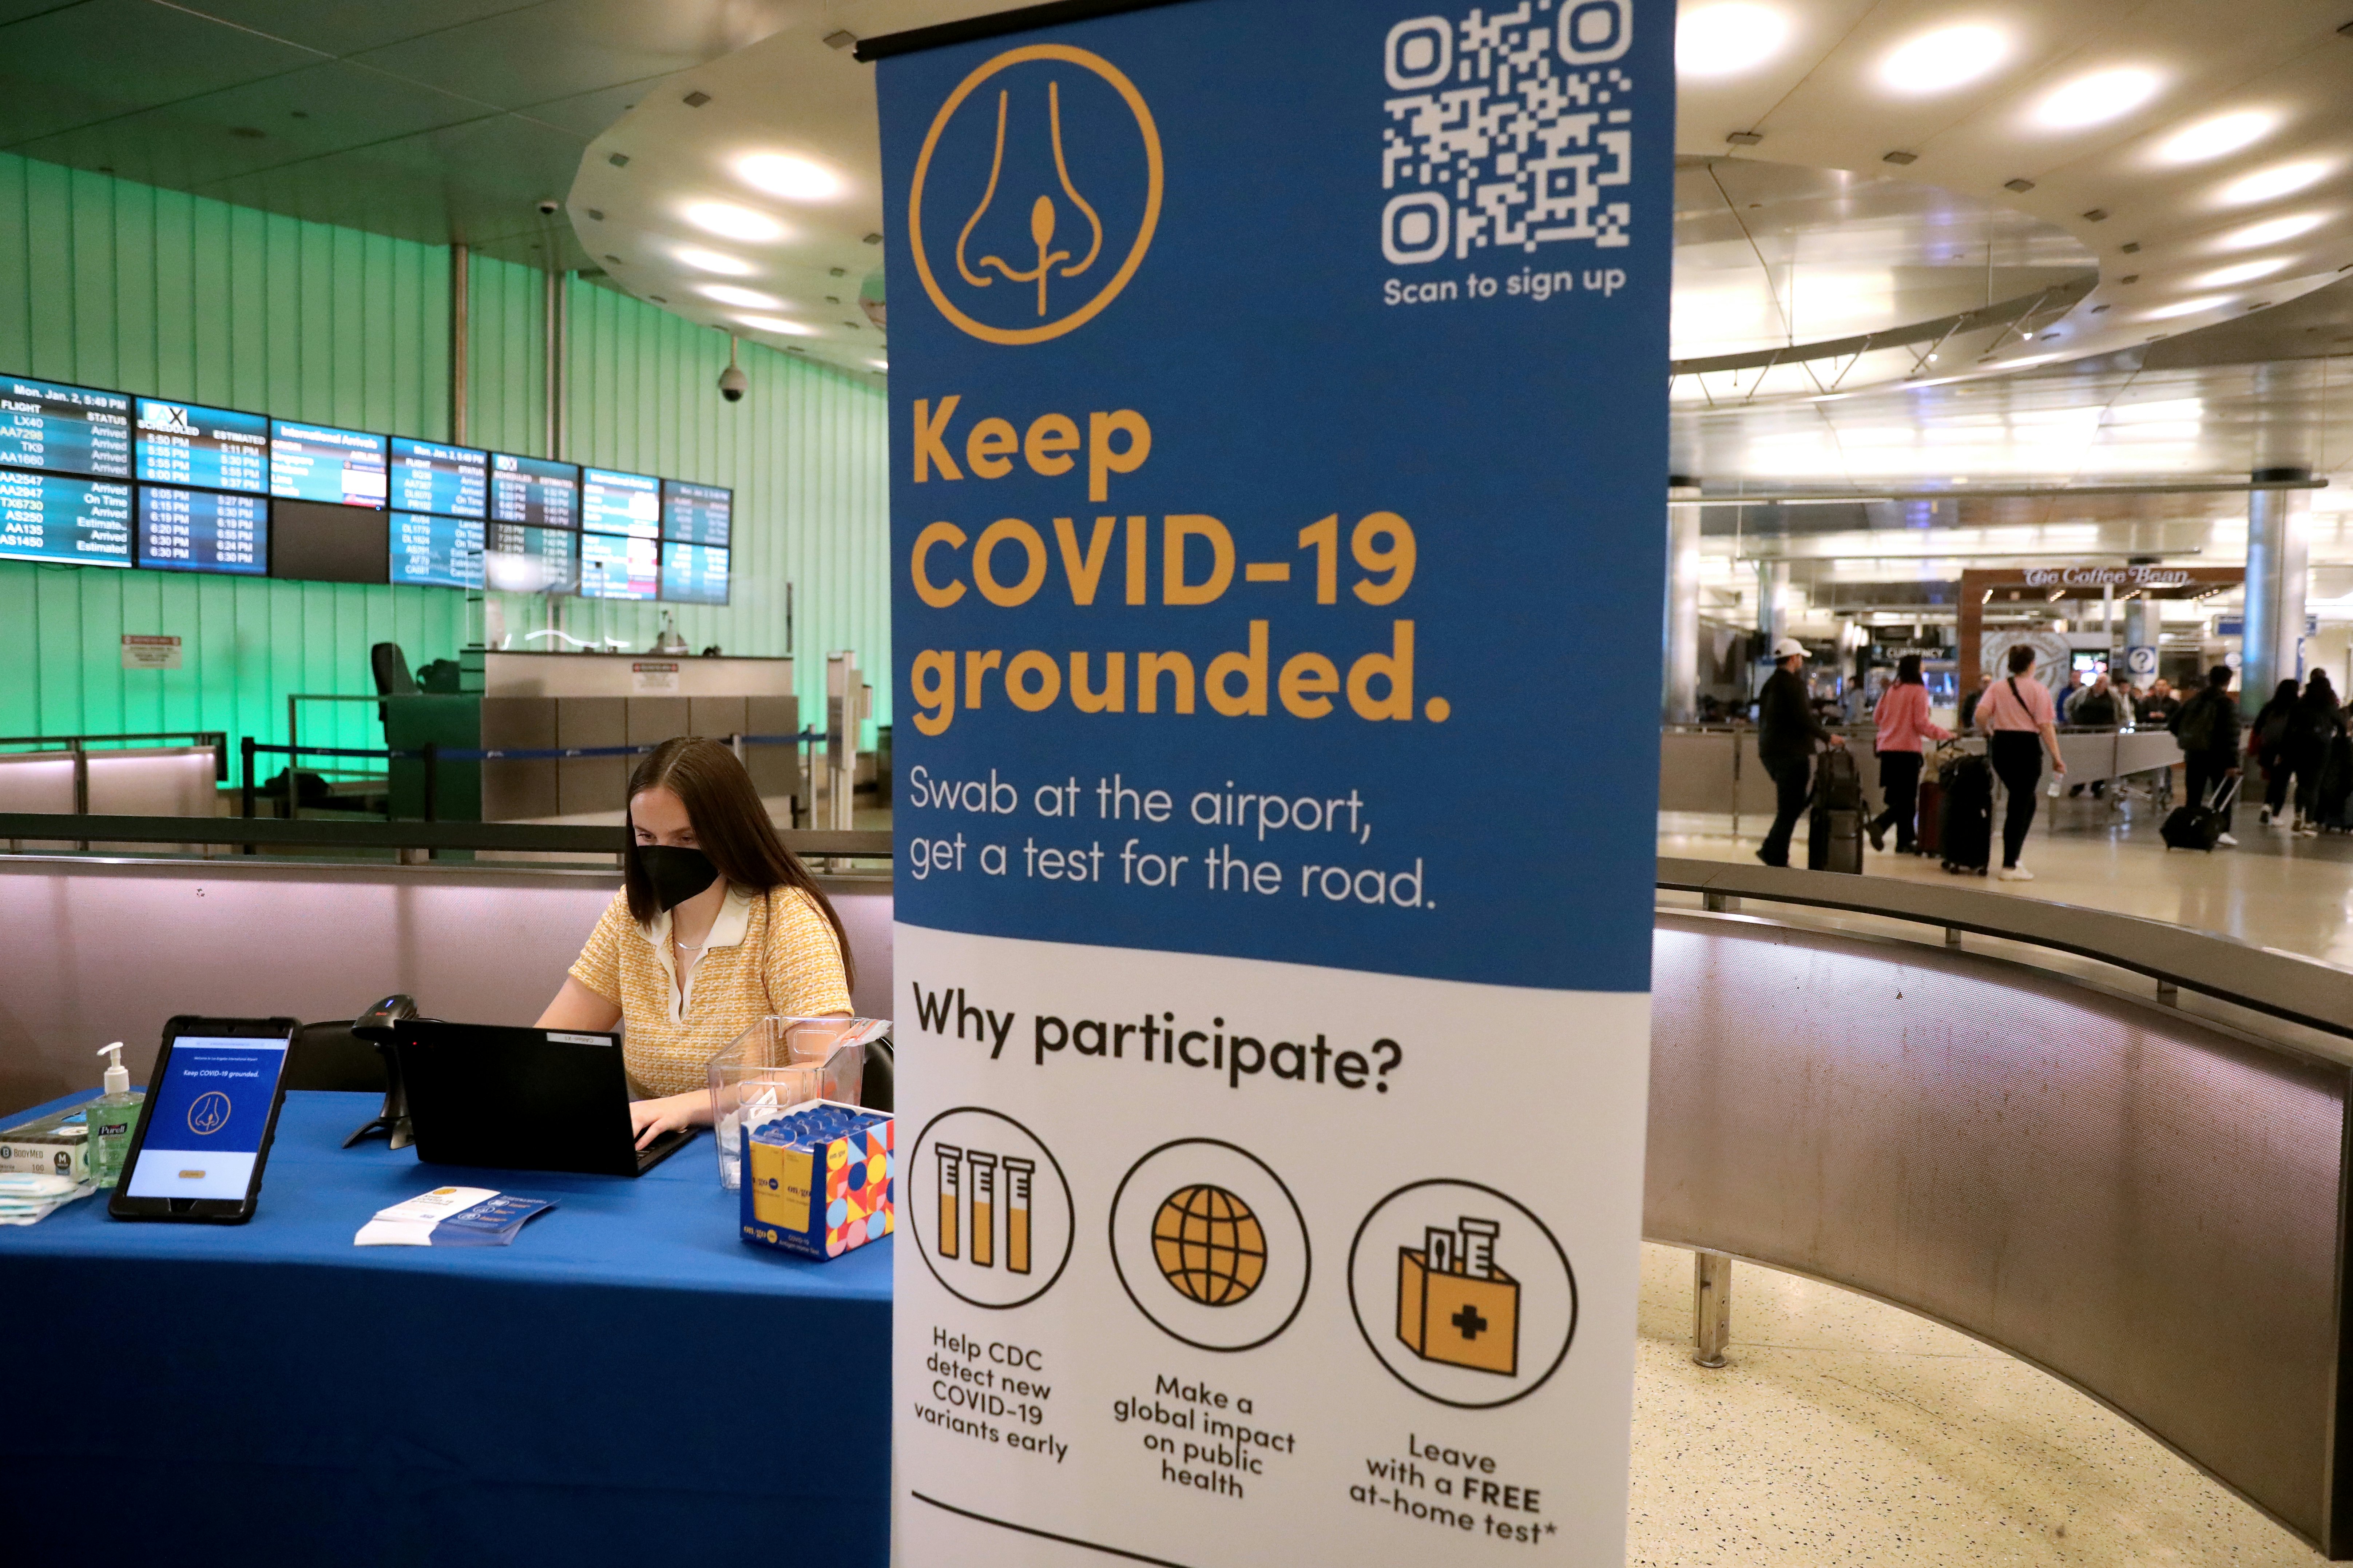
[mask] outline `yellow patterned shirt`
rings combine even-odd
[[[832,927],[807,894],[783,884],[763,894],[731,884],[703,952],[689,966],[683,999],[672,968],[671,914],[666,910],[642,927],[629,913],[625,892],[617,893],[569,973],[573,978],[622,1008],[625,1062],[634,1094],[660,1097],[706,1089],[708,1062],[751,1025],[765,1016],[821,1016],[852,1012],[844,967]]]

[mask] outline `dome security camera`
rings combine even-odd
[[[730,333],[730,362],[718,377],[717,387],[723,398],[731,404],[742,401],[747,394],[749,386],[748,377],[736,362],[737,339]]]
[[[554,216],[561,209],[561,203],[553,199],[542,199],[537,204],[537,210],[542,216]]]

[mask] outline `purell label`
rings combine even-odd
[[[131,1131],[131,1123],[126,1122],[101,1123],[94,1130],[93,1136],[100,1138],[125,1136]]]

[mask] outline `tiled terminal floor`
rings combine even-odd
[[[1759,1267],[1735,1265],[1731,1364],[1711,1372],[1690,1362],[1692,1264],[1687,1251],[1645,1247],[1628,1563],[1647,1565],[1916,1563],[2306,1565],[2322,1560],[2299,1541],[2104,1406],[2036,1369],[1898,1308]],[[1971,879],[1972,887],[2171,921],[2353,967],[2353,838],[2290,839],[2240,815],[2241,848],[2204,856],[2164,851],[2151,808],[2063,800],[2055,827],[2040,823],[2022,859],[2038,876],[2031,884]],[[1736,841],[1725,819],[1669,819],[1661,825],[1662,855],[1747,860],[1766,824],[1746,820]],[[1869,874],[1942,879],[1936,863],[1870,854]]]

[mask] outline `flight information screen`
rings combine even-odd
[[[0,465],[125,480],[132,476],[131,400],[127,395],[15,377],[0,378]]]
[[[579,525],[580,468],[569,463],[493,452],[491,464],[490,514],[491,521],[551,529],[576,529]]]
[[[729,603],[729,550],[697,544],[665,543],[661,554],[660,598],[670,602],[720,605]]]
[[[579,592],[583,596],[623,600],[654,600],[659,595],[659,542],[651,539],[583,534]]]
[[[487,514],[489,484],[488,452],[396,437],[390,443],[391,461],[390,503],[393,510],[450,518],[483,519]]]
[[[271,495],[331,504],[383,508],[387,502],[385,437],[274,419],[271,423]]]
[[[268,569],[269,501],[262,496],[196,490],[162,486],[141,486],[138,494],[138,565],[143,568],[263,575]]]
[[[662,516],[660,481],[653,477],[587,468],[582,470],[581,526],[585,531],[653,540],[659,538]]]
[[[58,475],[0,471],[0,558],[127,567],[132,564],[133,512],[132,485]]]
[[[484,584],[484,523],[480,520],[446,517],[396,511],[389,518],[389,582],[397,584],[480,588]]]
[[[569,531],[493,522],[487,525],[484,576],[487,586],[508,592],[573,594],[578,589],[580,536]]]
[[[270,455],[269,420],[263,416],[143,397],[137,401],[136,457],[139,479],[260,495],[269,494]]]
[[[732,489],[663,479],[662,484],[662,540],[682,543],[725,547],[730,543]]]

